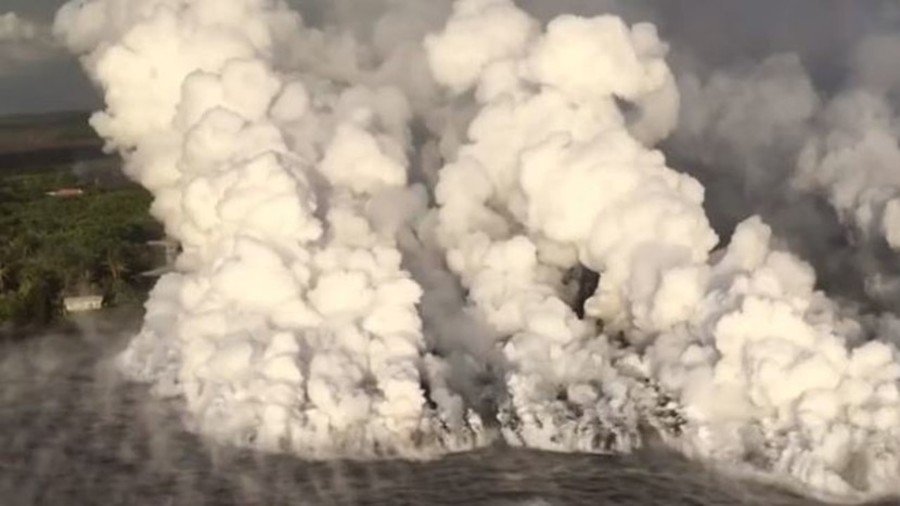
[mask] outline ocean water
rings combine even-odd
[[[777,487],[730,477],[663,451],[647,451],[625,457],[549,453],[496,447],[430,461],[310,462],[286,455],[271,455],[213,446],[185,429],[176,404],[152,398],[146,387],[126,382],[109,366],[109,359],[123,346],[139,320],[138,316],[110,313],[80,319],[78,326],[41,336],[0,342],[0,505],[273,505],[572,505],[591,504],[654,505],[805,505],[817,502]]]

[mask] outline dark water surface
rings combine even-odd
[[[0,505],[273,505],[568,505],[597,504],[674,505],[800,505],[817,503],[772,487],[729,478],[672,455],[658,452],[622,457],[558,454],[495,447],[429,462],[386,461],[309,463],[290,456],[261,454],[212,447],[184,429],[174,405],[151,398],[146,387],[123,382],[104,360],[122,346],[138,320],[130,316],[122,326],[122,315],[106,314],[82,320],[80,330],[0,344]]]

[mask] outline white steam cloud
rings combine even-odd
[[[311,457],[428,456],[471,448],[501,436],[510,444],[564,451],[627,451],[641,445],[649,426],[686,455],[783,475],[820,493],[856,496],[895,493],[900,456],[900,361],[889,339],[865,341],[869,327],[817,290],[813,268],[778,246],[768,226],[757,216],[745,219],[722,249],[704,211],[704,189],[698,181],[671,168],[655,146],[677,127],[680,95],[666,59],[668,49],[652,24],[627,25],[617,17],[559,16],[544,26],[509,0],[462,0],[425,9],[418,2],[398,2],[368,30],[312,29],[279,0],[90,0],[69,3],[59,13],[55,29],[104,91],[107,107],[91,123],[126,160],[125,172],[155,193],[153,211],[183,248],[175,273],[163,277],[150,296],[144,328],[121,358],[122,369],[166,395],[182,397],[198,431],[225,442]],[[856,227],[881,229],[889,241],[900,207],[890,191],[875,195],[858,188],[893,188],[888,169],[896,152],[896,120],[876,99],[856,108],[857,93],[834,101],[822,115],[823,134],[809,134],[820,103],[794,58],[777,56],[746,76],[686,84],[681,142],[720,136],[708,155],[768,167],[757,153],[768,148],[798,154],[796,180],[827,194]],[[865,84],[891,94],[896,76],[879,74]],[[861,69],[887,51],[880,43],[860,57]],[[843,168],[857,164],[855,156],[869,162],[863,181]]]
[[[426,359],[420,319],[415,308],[422,291],[403,268],[394,237],[375,228],[372,210],[376,197],[406,184],[409,105],[397,89],[343,85],[277,65],[294,48],[318,44],[323,35],[303,27],[300,18],[279,2],[259,0],[205,1],[88,2],[68,4],[59,14],[57,28],[71,47],[88,52],[84,64],[104,88],[108,109],[91,120],[98,131],[127,156],[126,172],[155,193],[154,213],[183,247],[178,274],[164,276],[150,298],[146,326],[121,359],[127,372],[154,382],[166,393],[184,396],[200,430],[229,442],[316,456],[335,455],[415,454],[431,446],[468,446],[466,411],[437,378],[428,383],[432,403],[427,405],[422,386],[438,359]]]
[[[22,65],[31,63],[45,59],[54,53],[57,49],[50,32],[48,28],[32,21],[21,17],[14,12],[0,13],[0,74],[5,73],[11,69],[16,69]]]
[[[754,67],[713,71],[705,80],[690,74],[681,77],[680,86],[684,103],[680,124],[671,144],[680,157],[700,167],[695,170],[715,188],[730,193],[712,205],[720,215],[732,215],[748,208],[760,209],[768,218],[776,222],[791,244],[828,271],[826,276],[839,279],[846,262],[832,262],[833,258],[849,254],[864,281],[868,297],[882,305],[896,310],[896,268],[886,249],[898,250],[900,235],[900,171],[900,130],[896,105],[900,79],[887,63],[890,53],[900,50],[900,39],[890,35],[874,35],[863,40],[856,51],[850,83],[830,96],[818,92],[796,54],[782,54],[769,57]],[[832,208],[850,247],[819,249],[808,247],[815,235],[835,234],[832,225],[820,217],[808,219],[816,199],[822,199]]]
[[[28,41],[36,39],[40,37],[41,33],[36,24],[21,18],[15,12],[8,12],[0,16],[0,42],[24,41]]]
[[[873,36],[862,42],[857,51],[855,82],[853,87],[835,97],[821,113],[817,135],[813,135],[801,153],[798,165],[798,178],[802,186],[824,193],[843,219],[857,229],[866,237],[883,237],[893,250],[900,250],[900,147],[900,117],[890,98],[900,92],[900,77],[892,65],[887,64],[887,54],[900,52],[900,36]]]
[[[702,187],[664,167],[661,154],[648,151],[628,132],[629,126],[643,132],[668,130],[673,115],[646,109],[630,124],[617,108],[614,95],[638,105],[663,96],[674,97],[674,82],[662,59],[666,51],[650,24],[628,28],[617,18],[558,18],[540,35],[534,21],[508,1],[459,2],[444,32],[425,40],[436,78],[457,93],[476,85],[481,110],[468,128],[469,143],[459,148],[454,161],[442,169],[435,194],[438,202],[437,234],[447,252],[449,265],[469,291],[470,300],[496,332],[507,360],[506,382],[509,399],[500,415],[511,442],[563,450],[628,449],[639,443],[635,434],[641,401],[631,401],[632,390],[644,390],[636,379],[618,377],[607,336],[597,333],[595,317],[620,328],[666,326],[692,303],[655,303],[654,296],[664,268],[686,267],[681,276],[690,279],[692,262],[700,261],[716,241],[700,208]],[[598,291],[589,302],[589,320],[580,321],[564,296],[563,276],[580,262],[603,273]],[[644,274],[635,277],[635,262],[646,261]],[[598,198],[596,188],[608,188],[608,198]],[[625,228],[641,231],[630,238]],[[585,66],[594,66],[596,72],[584,73]],[[658,248],[659,256],[645,254]]]

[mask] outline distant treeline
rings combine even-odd
[[[90,112],[65,112],[60,113],[0,117],[0,168],[21,167],[16,161],[34,160],[46,157],[45,166],[81,160],[102,155],[103,142],[89,125]],[[73,156],[69,159],[62,159],[67,153]],[[6,159],[7,155],[19,158]],[[14,163],[5,162],[9,160]]]
[[[100,140],[82,145],[54,147],[47,149],[4,152],[0,152],[0,170],[13,167],[18,170],[51,167],[74,164],[75,163],[108,158],[113,156],[104,152]]]

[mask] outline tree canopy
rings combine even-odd
[[[117,302],[138,296],[146,283],[138,274],[153,267],[153,255],[146,245],[146,241],[161,236],[160,228],[149,215],[150,195],[136,186],[107,189],[90,186],[84,189],[84,195],[73,198],[59,198],[46,195],[51,190],[78,185],[76,178],[67,170],[0,176],[0,322],[10,320],[20,323],[44,323],[60,314],[62,296],[87,292],[102,293],[107,302]]]

